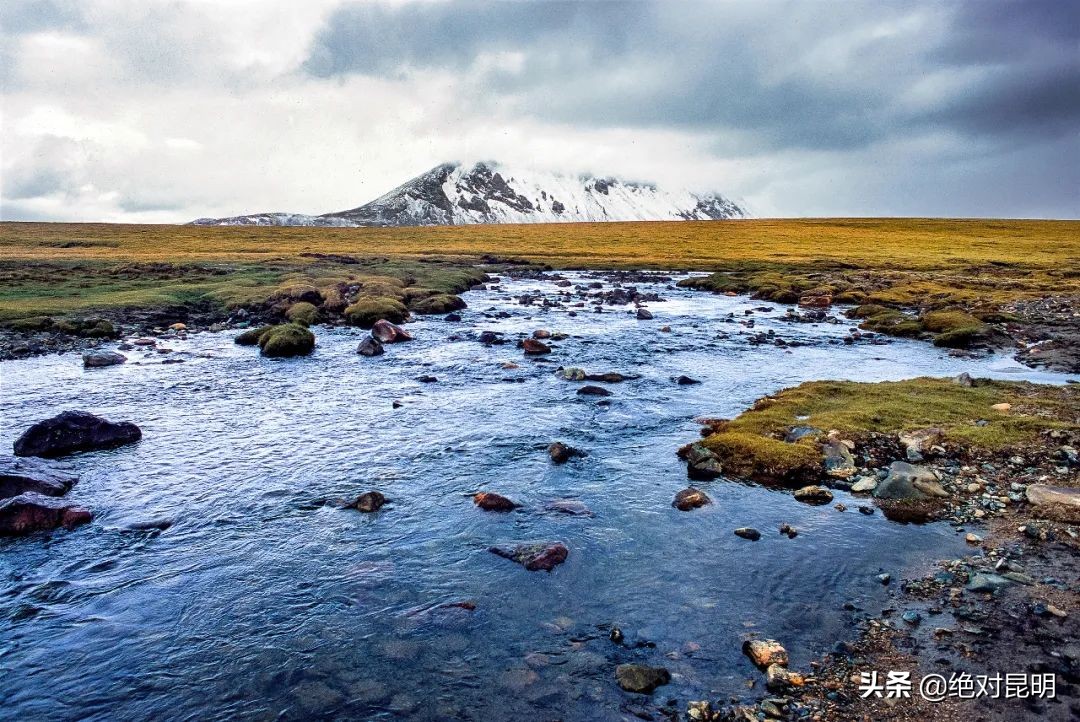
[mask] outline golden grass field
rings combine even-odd
[[[530,260],[561,268],[637,268],[724,271],[748,276],[749,289],[774,284],[816,285],[820,273],[845,274],[847,287],[875,286],[875,302],[917,303],[926,298],[969,304],[983,299],[999,303],[1018,298],[1080,292],[1080,221],[893,219],[799,219],[701,222],[652,222],[385,228],[310,228],[31,223],[0,223],[0,319],[201,301],[231,304],[258,302],[283,285],[303,283],[324,287],[345,281],[408,276],[431,288],[441,288],[452,264],[471,263],[486,255]],[[342,254],[362,261],[347,265],[302,254]],[[170,271],[145,264],[172,264]]]
[[[548,263],[557,267],[577,266],[717,269],[747,263],[816,263],[830,260],[865,267],[939,268],[950,263],[1006,262],[1050,268],[1080,265],[1080,221],[893,219],[798,219],[790,220],[738,220],[715,222],[638,222],[386,228],[351,228],[223,227],[96,224],[0,223],[0,260],[33,260],[216,261],[265,259],[307,252],[405,256],[446,255],[453,256],[507,255]]]

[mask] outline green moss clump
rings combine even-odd
[[[851,318],[864,319],[859,328],[869,331],[900,337],[918,337],[925,331],[923,324],[917,319],[911,317],[899,311],[875,304],[865,304],[850,310],[846,315]]]
[[[269,357],[276,357],[280,358],[307,355],[315,348],[315,335],[303,325],[291,323],[273,326],[260,337],[258,342],[262,355]]]
[[[34,316],[8,321],[2,324],[2,327],[9,330],[19,332],[25,332],[46,331],[52,329],[54,325],[54,321],[51,317],[45,316]]]
[[[239,345],[248,346],[253,346],[258,344],[261,337],[274,327],[269,325],[246,329],[234,338],[234,342]]]
[[[410,306],[411,310],[419,314],[442,314],[466,308],[467,304],[459,297],[455,295],[441,294],[418,300]]]
[[[921,322],[926,329],[936,333],[933,342],[936,346],[951,348],[966,348],[977,342],[984,340],[988,337],[989,327],[984,324],[976,317],[964,311],[955,309],[945,309],[925,313],[922,317]]]
[[[727,274],[718,272],[706,277],[693,277],[680,280],[676,285],[680,287],[711,291],[715,293],[724,293],[728,292],[739,293],[746,293],[751,289],[746,281]]]
[[[101,319],[86,319],[78,323],[78,335],[89,338],[114,338],[119,335],[112,323],[107,320]]]
[[[834,303],[843,304],[864,304],[868,297],[866,293],[862,291],[851,289],[838,292],[833,298]]]
[[[305,326],[309,326],[314,324],[318,317],[318,310],[316,306],[307,302],[300,302],[290,306],[285,315],[290,322],[298,323]]]
[[[943,333],[963,329],[976,328],[982,325],[979,319],[964,311],[952,309],[931,311],[924,314],[921,318],[922,323],[926,330],[936,333]]]
[[[722,431],[709,437],[702,443],[720,458],[725,472],[737,476],[763,481],[797,483],[813,478],[821,472],[823,460],[822,453],[812,441],[789,443],[767,436],[741,431]]]
[[[369,296],[362,296],[344,310],[345,319],[351,324],[363,328],[371,328],[377,320],[384,319],[394,323],[402,323],[408,317],[408,310],[402,302],[394,298]]]
[[[978,326],[954,329],[934,336],[933,341],[934,345],[947,348],[967,348],[976,343],[986,339],[985,328]]]

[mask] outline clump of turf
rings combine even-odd
[[[938,346],[952,348],[967,348],[973,344],[987,339],[990,328],[974,316],[964,311],[955,309],[944,309],[925,313],[922,317],[921,321],[925,329],[935,333],[933,343]]]
[[[260,336],[258,342],[262,355],[277,358],[291,357],[309,354],[315,347],[315,335],[304,326],[294,323],[289,323],[271,327]]]
[[[317,321],[318,315],[318,308],[310,302],[298,302],[289,307],[285,314],[287,319],[291,322],[298,323],[305,326],[311,326]]]
[[[440,294],[418,300],[410,305],[410,309],[417,314],[442,314],[466,308],[467,304],[459,296],[446,294]]]
[[[788,443],[780,439],[749,432],[736,430],[722,430],[710,436],[702,444],[719,457],[726,474],[768,482],[799,483],[813,478],[822,470],[822,454],[813,440],[808,438],[794,443]]]
[[[917,319],[911,317],[899,311],[876,304],[864,304],[850,310],[847,314],[849,318],[863,319],[860,328],[870,331],[900,337],[916,337],[921,335],[924,330],[923,324]]]
[[[404,322],[408,315],[408,310],[402,302],[394,298],[375,296],[362,296],[344,310],[345,319],[351,324],[363,328],[371,328],[377,320],[384,319],[396,324]]]
[[[264,326],[256,327],[245,330],[235,337],[234,342],[239,345],[246,346],[253,346],[258,344],[261,337],[274,327],[269,324]]]

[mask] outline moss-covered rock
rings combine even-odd
[[[20,332],[32,332],[47,331],[52,329],[54,325],[54,321],[51,317],[45,316],[34,316],[3,322],[2,328],[13,331]]]
[[[307,355],[315,348],[315,335],[301,324],[289,323],[275,326],[267,330],[259,339],[258,343],[263,356],[280,358]]]
[[[242,332],[234,338],[234,342],[239,345],[246,346],[253,346],[258,344],[261,337],[273,328],[273,326],[267,325],[250,328]]]
[[[379,319],[384,319],[394,323],[403,323],[408,316],[408,310],[402,302],[394,298],[370,296],[362,296],[344,310],[344,314],[347,321],[352,325],[370,329]]]
[[[822,472],[823,454],[812,439],[791,443],[767,436],[734,430],[720,432],[707,438],[701,445],[718,456],[726,474],[763,481],[795,484],[814,478]]]
[[[958,309],[944,309],[925,313],[921,319],[922,326],[927,330],[935,333],[933,341],[936,346],[951,348],[967,348],[974,344],[988,339],[990,328],[973,315]]]
[[[289,307],[285,314],[287,319],[291,322],[298,323],[305,326],[313,325],[317,321],[318,315],[318,308],[314,305],[308,302],[298,302]]]
[[[466,308],[467,304],[459,297],[455,295],[441,294],[418,300],[410,306],[412,311],[418,314],[443,314]]]

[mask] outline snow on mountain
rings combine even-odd
[[[745,211],[735,203],[716,193],[698,194],[683,190],[660,189],[656,185],[605,178],[512,170],[494,163],[478,163],[471,166],[444,164],[414,178],[371,202],[353,209],[316,216],[286,213],[267,213],[216,219],[198,219],[193,223],[201,225],[398,226],[657,220],[716,220],[747,217]]]

